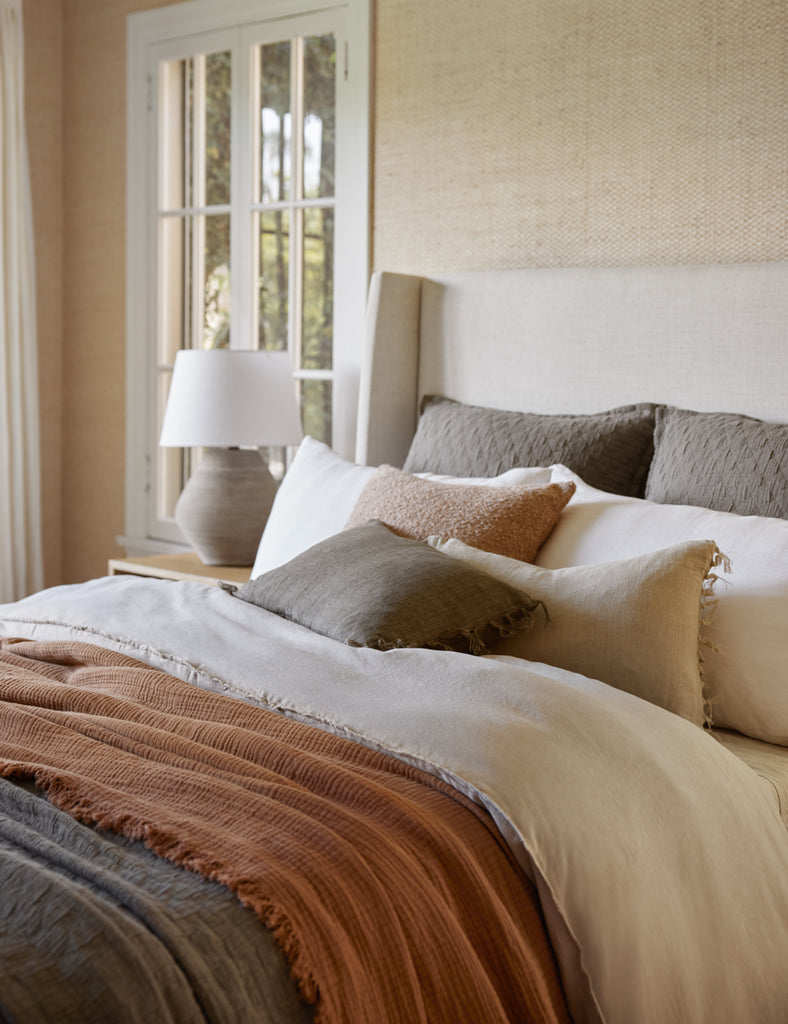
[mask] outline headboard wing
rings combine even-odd
[[[375,273],[371,281],[367,308],[365,346],[360,381],[356,458],[358,462],[373,465],[387,464],[402,465],[415,429],[418,412],[420,328],[420,302],[422,278],[390,273]]]

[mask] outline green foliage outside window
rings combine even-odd
[[[259,221],[258,346],[279,351],[288,345],[291,230],[300,232],[298,250],[302,253],[302,306],[297,370],[331,371],[333,350],[334,209],[335,137],[335,77],[336,47],[333,35],[303,39],[303,134],[304,157],[301,195],[292,194],[296,178],[292,169],[291,64],[292,40],[259,47],[260,71],[261,169]],[[210,208],[230,204],[230,179],[232,67],[229,51],[205,56],[205,205],[209,208],[205,220],[204,344],[209,347],[227,347],[230,343],[229,295],[230,281],[230,216]],[[331,435],[331,381],[312,380],[303,382],[301,389],[305,430],[330,442]],[[193,85],[189,80],[184,90],[192,122]],[[191,79],[193,71],[192,61],[186,61],[183,73]],[[292,200],[302,201],[295,207],[281,208]],[[273,136],[265,126],[275,125]]]

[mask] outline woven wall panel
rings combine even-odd
[[[608,0],[495,0],[481,5],[474,0],[378,0],[376,42],[374,266],[417,273],[536,265],[540,266],[744,261],[788,258],[788,7],[783,0]]]
[[[115,539],[124,527],[125,387],[125,304],[126,16],[134,11],[164,5],[165,0],[69,0],[64,4],[63,47],[63,270],[63,533],[62,576],[67,583],[105,573],[108,558],[122,553]],[[35,75],[36,61],[29,62]]]

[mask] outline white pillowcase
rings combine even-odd
[[[550,569],[597,563],[643,554],[687,540],[713,539],[731,563],[731,574],[716,585],[718,605],[710,623],[702,628],[702,636],[719,649],[706,652],[703,665],[707,696],[711,698],[713,726],[734,729],[759,740],[788,745],[788,520],[738,515],[691,506],[665,505],[608,493],[592,488],[564,466],[553,466],[553,481],[573,480],[577,491],[537,556],[537,564]]]
[[[377,467],[358,465],[343,458],[325,444],[306,435],[301,443],[290,467],[280,485],[261,539],[251,574],[251,579],[283,564],[310,547],[340,532],[345,526],[353,511],[360,493],[376,471]],[[461,478],[423,473],[414,475],[448,484],[473,484],[495,486],[539,485],[551,483],[550,468],[524,468],[510,470],[492,479],[474,478]]]

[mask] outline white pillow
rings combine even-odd
[[[310,547],[340,532],[345,526],[352,513],[361,492],[378,468],[353,463],[343,458],[326,445],[309,436],[305,436],[277,492],[257,553],[251,575],[251,579],[283,564]],[[484,484],[490,486],[509,486],[550,484],[550,468],[524,468],[510,470],[492,479],[451,477],[422,473],[417,476],[449,484]]]
[[[537,564],[550,569],[596,563],[638,555],[689,540],[712,539],[731,562],[731,574],[716,586],[718,605],[710,623],[702,628],[702,637],[718,648],[705,654],[704,677],[714,727],[734,729],[758,739],[788,746],[788,520],[738,515],[691,506],[665,505],[608,493],[592,488],[564,466],[553,466],[553,481],[574,480],[577,490],[537,557]]]

